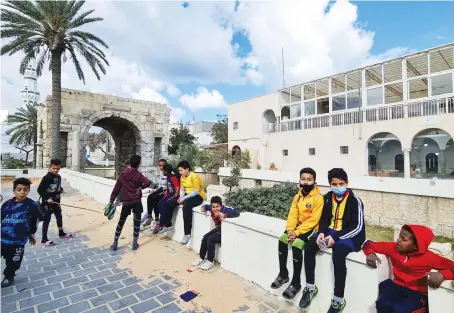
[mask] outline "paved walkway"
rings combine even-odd
[[[74,239],[57,239],[55,247],[43,247],[38,244],[34,247],[26,246],[24,259],[13,286],[1,290],[1,313],[19,312],[30,313],[42,312],[63,313],[80,313],[84,312],[101,313],[115,312],[126,313],[143,313],[147,312],[162,313],[174,313],[179,312],[192,313],[203,312],[224,313],[214,311],[207,307],[200,307],[196,310],[183,311],[179,296],[182,290],[175,290],[182,285],[178,280],[164,273],[154,276],[145,283],[129,269],[122,269],[117,266],[123,254],[128,251],[125,247],[113,252],[106,247],[91,248],[87,245],[89,238],[82,234],[78,234]],[[248,293],[247,299],[257,304],[256,308],[251,308],[245,304],[230,312],[239,312],[288,313],[297,311],[294,307],[250,283],[240,284],[236,287],[246,289]],[[11,190],[2,190],[3,199],[9,199]],[[31,196],[35,195],[36,191],[32,189]],[[4,259],[0,266],[4,269]]]

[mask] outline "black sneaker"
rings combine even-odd
[[[1,284],[1,288],[6,288],[10,286],[14,283],[14,278],[15,277],[8,279],[5,277],[2,282]]]
[[[134,250],[134,251],[138,249],[139,247],[139,246],[138,242],[133,242],[132,250]]]
[[[345,307],[346,306],[346,302],[344,298],[342,301],[343,302],[339,302],[335,300],[333,300],[332,299],[331,304],[330,308],[327,313],[341,313]]]
[[[110,249],[113,251],[117,251],[118,247],[118,242],[114,242],[111,246]]]
[[[310,305],[313,299],[317,294],[318,293],[318,289],[317,286],[314,286],[314,289],[310,289],[306,287],[303,290],[302,297],[299,303],[299,307],[303,309],[308,308]]]

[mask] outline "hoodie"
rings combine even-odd
[[[216,228],[221,228],[221,224],[224,219],[229,218],[234,218],[239,216],[240,214],[238,211],[233,208],[222,205],[221,208],[220,212],[222,213],[221,216],[216,216],[215,214],[212,210],[211,204],[207,204],[203,206],[203,207],[206,211],[211,213],[211,216],[215,224]]]
[[[110,198],[110,202],[113,203],[120,193],[121,191],[121,199],[124,205],[133,204],[141,202],[142,194],[141,190],[137,193],[138,189],[143,189],[151,185],[152,182],[141,173],[135,168],[126,168],[120,175],[115,185]]]
[[[368,241],[363,245],[363,250],[366,255],[373,253],[379,253],[387,256],[391,260],[393,271],[394,283],[426,295],[428,294],[427,273],[434,269],[439,271],[443,276],[445,280],[454,280],[454,261],[448,259],[440,256],[427,249],[434,238],[433,232],[427,227],[419,225],[407,225],[411,229],[415,236],[417,242],[418,250],[412,253],[406,254],[400,253],[397,248],[396,242],[376,242]]]

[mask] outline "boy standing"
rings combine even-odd
[[[279,240],[278,248],[280,269],[279,274],[270,287],[276,290],[289,281],[289,273],[287,269],[288,245],[291,244],[293,256],[293,265],[294,271],[291,283],[281,295],[286,299],[293,299],[301,289],[301,273],[303,261],[303,250],[310,237],[315,233],[322,213],[324,203],[324,199],[315,183],[316,179],[316,172],[311,168],[303,168],[300,172],[300,183],[298,193],[294,196],[288,217],[286,230]]]
[[[224,206],[220,197],[218,196],[213,196],[210,201],[211,205],[204,205],[201,209],[202,212],[210,212],[213,220],[215,224],[215,228],[203,236],[199,256],[201,257],[193,262],[192,266],[196,267],[200,266],[201,269],[206,270],[211,269],[214,265],[215,250],[215,246],[217,243],[221,243],[221,225],[223,220],[227,218],[233,218],[237,217],[241,214],[234,209],[230,207]]]
[[[142,201],[141,203],[142,194],[141,190],[151,185],[151,181],[137,170],[141,161],[141,157],[138,155],[133,155],[130,159],[130,168],[126,168],[121,174],[116,183],[112,192],[110,200],[110,204],[112,205],[121,192],[122,209],[116,230],[113,243],[110,250],[116,251],[118,247],[118,241],[122,230],[128,216],[133,212],[134,223],[133,240],[133,250],[137,250],[139,246],[138,241],[140,227],[141,215],[143,211]]]
[[[160,223],[160,215],[158,203],[162,200],[166,192],[167,186],[167,177],[163,175],[163,166],[167,164],[167,161],[164,159],[160,159],[159,162],[160,176],[158,188],[150,194],[147,198],[147,214],[143,216],[142,221],[142,230],[148,227],[150,227],[153,220],[152,213],[154,212],[156,224],[155,230],[159,231]]]
[[[74,235],[64,232],[63,227],[62,212],[60,204],[61,194],[63,190],[61,183],[61,176],[58,174],[61,167],[61,160],[57,159],[53,159],[50,161],[49,172],[43,177],[37,190],[42,200],[42,205],[46,207],[48,212],[44,218],[42,229],[42,237],[41,244],[45,246],[51,246],[55,245],[55,242],[48,240],[48,229],[51,219],[51,215],[54,213],[59,231],[59,238],[72,238]]]
[[[450,280],[454,279],[454,262],[427,250],[434,237],[433,233],[428,227],[417,225],[404,225],[401,230],[397,242],[376,242],[368,241],[363,245],[363,250],[367,257],[367,264],[376,269],[380,261],[375,253],[385,254],[391,260],[394,279],[389,279],[384,281],[379,284],[379,294],[376,304],[377,313],[410,312],[428,312],[427,302],[428,285],[433,288],[438,288],[444,280]],[[438,270],[437,272],[431,272],[432,268]]]
[[[346,263],[346,258],[349,253],[360,251],[362,244],[365,240],[364,208],[361,199],[353,194],[352,190],[348,188],[348,177],[346,172],[340,168],[334,168],[328,172],[328,179],[332,190],[325,195],[323,210],[319,225],[319,232],[310,239],[306,245],[304,257],[305,261],[306,286],[303,291],[302,297],[299,304],[300,308],[305,308],[309,307],[313,298],[317,295],[318,290],[315,284],[315,261],[316,253],[323,247],[332,248],[332,257],[334,268],[334,293],[328,313],[341,313],[347,304],[344,298],[344,292],[347,272]]]
[[[13,285],[15,273],[20,267],[24,253],[24,247],[29,239],[32,246],[37,242],[34,236],[37,229],[39,219],[42,218],[38,203],[28,198],[27,198],[30,188],[31,182],[25,178],[18,178],[13,183],[13,189],[14,197],[1,205],[1,255],[6,261],[6,266],[4,270],[4,278],[1,284],[1,289]]]

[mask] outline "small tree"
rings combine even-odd
[[[228,177],[227,177],[222,180],[222,184],[227,187],[229,187],[229,196],[233,187],[239,187],[239,184],[241,176],[241,170],[238,163],[235,163],[230,172],[232,176]]]
[[[218,121],[213,125],[212,130],[213,143],[216,144],[227,143],[228,141],[228,119],[227,115],[221,114],[217,114]]]
[[[25,159],[25,163],[28,164],[28,161],[30,152],[34,151],[34,147],[31,147],[27,145],[23,145],[25,146],[15,146],[15,148],[25,153],[26,155]]]
[[[111,136],[107,131],[103,129],[98,133],[89,133],[89,146],[92,151],[93,151],[97,149],[101,150],[104,154],[104,158],[107,159],[112,147],[112,144],[113,140]]]
[[[178,150],[181,145],[189,145],[194,143],[195,139],[195,138],[190,132],[190,131],[187,126],[180,123],[178,128],[175,128],[171,129],[170,133],[169,142],[168,153],[172,155],[177,154]]]

